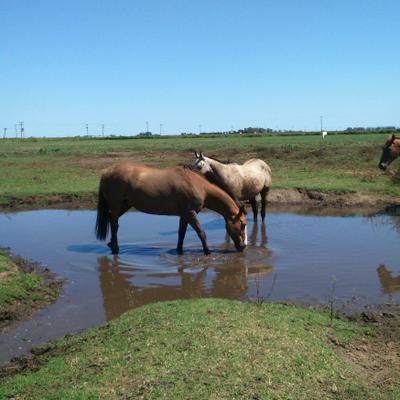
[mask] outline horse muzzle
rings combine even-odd
[[[238,243],[237,245],[235,242],[235,248],[240,252],[241,252],[246,248],[246,244],[242,243]]]

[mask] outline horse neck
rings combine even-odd
[[[228,166],[227,166],[220,162],[216,160],[208,158],[208,161],[213,171],[220,177],[224,177],[227,172]]]
[[[238,213],[238,207],[231,197],[221,189],[215,185],[209,183],[207,186],[205,199],[204,202],[204,207],[212,210],[217,212],[227,219]]]

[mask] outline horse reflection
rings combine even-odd
[[[398,292],[400,292],[400,276],[393,276],[391,272],[386,269],[385,265],[381,264],[377,269],[378,276],[383,290],[386,294],[392,294]]]
[[[266,230],[266,226],[265,222],[262,222],[260,227],[260,231],[261,237],[259,246],[262,247],[266,248],[268,240]],[[258,224],[256,221],[253,225],[251,233],[249,240],[249,243],[254,246],[258,245],[257,244],[258,228]]]
[[[258,230],[259,224],[255,220],[252,226],[252,229],[248,238],[248,244],[253,246],[257,246]],[[260,228],[260,236],[261,236],[260,240],[259,247],[267,248],[268,239],[266,229],[266,223],[262,221]],[[226,234],[225,237],[225,244],[229,244],[230,242],[230,238],[228,234]],[[227,245],[226,248],[228,248]]]
[[[118,256],[109,257],[103,256],[98,258],[98,268],[105,315],[107,320],[113,319],[130,309],[150,303],[161,301],[207,297],[212,297],[247,300],[249,280],[254,276],[266,276],[272,272],[272,267],[264,264],[256,266],[250,265],[245,253],[240,254],[231,252],[227,253],[222,252],[217,259],[211,258],[181,256],[177,257],[178,261],[178,268],[171,268],[170,272],[164,272],[139,269],[135,266],[125,265]]]

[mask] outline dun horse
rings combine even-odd
[[[390,163],[396,159],[400,154],[400,138],[396,138],[394,134],[390,134],[384,146],[383,145],[383,149],[380,161],[378,165],[379,169],[386,170]]]
[[[183,243],[188,223],[196,232],[202,243],[204,254],[210,254],[205,235],[196,214],[204,208],[214,210],[224,217],[226,224],[226,230],[231,237],[237,250],[242,251],[246,245],[246,219],[244,207],[240,207],[220,188],[210,183],[201,175],[187,167],[180,166],[161,170],[137,164],[120,164],[107,169],[101,177],[99,190],[96,226],[96,235],[98,239],[105,240],[108,233],[109,226],[111,226],[111,240],[108,244],[113,254],[117,254],[119,250],[117,235],[118,229],[118,219],[131,207],[146,213],[164,215],[175,215],[180,217],[177,250],[181,254],[183,250]]]
[[[196,152],[196,160],[193,166],[199,171],[211,182],[215,183],[224,190],[236,201],[240,201],[249,200],[253,210],[254,220],[257,220],[258,208],[256,197],[259,193],[261,197],[261,217],[263,222],[265,219],[265,210],[267,197],[272,180],[270,167],[263,161],[259,159],[251,159],[247,161],[242,165],[234,163],[225,163],[205,156]]]

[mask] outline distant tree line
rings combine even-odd
[[[398,130],[399,129],[394,126],[389,126],[385,127],[350,127],[346,128],[345,132],[355,132],[359,133],[366,132],[394,132]]]
[[[199,136],[208,136],[231,135],[242,135],[257,136],[261,135],[282,134],[319,134],[319,131],[293,130],[275,130],[270,128],[254,127],[248,127],[243,129],[226,131],[219,131],[201,132]],[[378,133],[389,132],[387,133],[399,131],[399,129],[394,126],[388,126],[386,127],[349,127],[344,130],[329,131],[332,133],[371,133],[373,132]],[[198,134],[190,132],[182,132],[180,136],[198,136]]]

